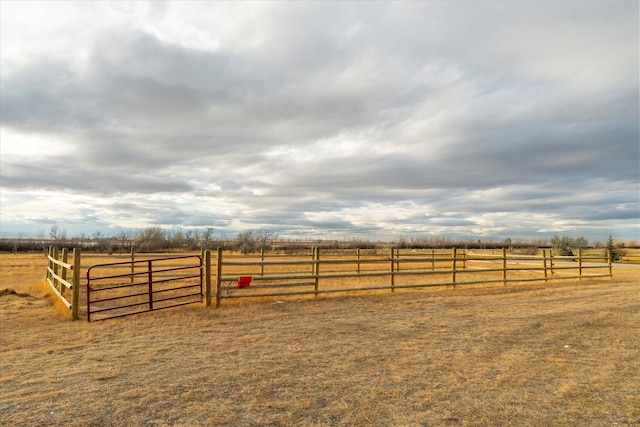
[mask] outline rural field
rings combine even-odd
[[[216,309],[195,305],[100,322],[68,321],[67,314],[50,303],[48,285],[44,284],[46,258],[41,254],[0,254],[0,425],[95,426],[299,425],[304,426],[428,426],[547,425],[640,426],[640,265],[614,265],[614,278],[500,284],[441,288],[279,300],[235,301]]]

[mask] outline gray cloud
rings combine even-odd
[[[59,194],[82,198],[89,206],[72,220],[76,227],[133,228],[151,225],[218,228],[232,232],[245,228],[270,228],[285,236],[369,235],[373,238],[422,233],[491,236],[512,233],[533,236],[576,231],[601,239],[609,233],[638,238],[640,167],[638,121],[638,6],[632,2],[542,4],[535,2],[500,3],[470,2],[440,2],[245,4],[229,6],[207,3],[140,4],[113,9],[109,4],[74,5],[70,12],[49,4],[51,20],[64,12],[65,32],[21,13],[21,5],[3,6],[1,92],[3,230],[25,231],[62,218],[42,201],[39,212],[29,203],[35,193],[48,200]],[[83,21],[98,17],[102,25],[86,28]]]

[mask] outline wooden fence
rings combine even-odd
[[[216,252],[215,291],[208,284],[205,288],[205,300],[208,307],[215,297],[215,306],[219,307],[222,299],[314,295],[341,292],[389,290],[443,286],[498,283],[504,284],[519,282],[606,277],[612,277],[612,266],[610,254],[585,256],[580,250],[577,256],[554,256],[551,250],[542,250],[542,256],[508,254],[504,248],[498,254],[476,253],[457,249],[447,250],[402,250],[391,248],[385,256],[373,251],[372,255],[363,256],[359,250],[349,257],[331,255],[323,257],[319,248],[313,248],[310,257],[265,257],[263,253],[253,259],[246,256],[225,255],[220,248]],[[210,260],[210,251],[204,251],[203,259]],[[320,286],[327,282],[334,282],[329,286]],[[381,277],[387,283],[380,283]]]
[[[72,319],[76,321],[79,317],[79,302],[80,280],[81,258],[81,252],[79,248],[73,249],[72,256],[72,262],[68,263],[68,249],[65,248],[60,251],[54,247],[50,247],[48,254],[48,263],[46,276],[46,280],[58,298],[66,307],[72,311]],[[71,281],[68,280],[68,275],[71,275]]]
[[[293,255],[266,253],[242,255],[218,249],[214,252],[202,250],[200,254],[200,268],[202,276],[201,292],[207,306],[219,307],[222,300],[242,298],[283,297],[299,295],[316,296],[329,293],[394,291],[398,289],[415,289],[439,286],[451,286],[500,283],[504,285],[521,282],[612,277],[612,261],[610,254],[596,253],[583,254],[580,250],[576,256],[556,256],[549,250],[542,250],[540,255],[522,255],[509,253],[505,250],[473,251],[455,249],[356,249],[338,250],[313,248],[305,254]],[[72,318],[78,319],[80,283],[80,249],[73,249],[73,263],[68,262],[68,251],[50,247],[47,270],[47,281],[61,301],[72,310]],[[104,273],[118,278],[118,287],[138,285],[133,279],[147,273],[139,270],[140,262],[155,259],[153,254],[140,255],[132,253],[109,258],[123,258],[131,260],[111,264],[119,271]],[[84,261],[100,261],[106,256],[90,255]],[[70,283],[67,278],[70,272],[73,277]]]

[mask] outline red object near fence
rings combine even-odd
[[[252,276],[239,276],[238,279],[237,286],[240,288],[250,286],[252,280]]]

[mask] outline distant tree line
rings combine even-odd
[[[65,230],[53,223],[48,233],[41,229],[36,238],[28,238],[21,234],[16,237],[0,239],[0,251],[7,252],[41,251],[46,254],[49,246],[66,247],[76,247],[93,252],[116,253],[128,252],[133,248],[138,252],[196,251],[202,249],[214,249],[219,247],[228,250],[234,250],[244,254],[260,252],[275,251],[292,254],[306,252],[313,246],[329,249],[375,249],[392,247],[402,249],[420,249],[424,248],[445,249],[455,247],[463,249],[499,249],[504,247],[514,252],[526,254],[536,254],[539,248],[551,248],[556,255],[569,256],[576,255],[579,250],[589,247],[602,248],[611,251],[613,259],[617,260],[624,255],[625,242],[615,242],[611,236],[606,243],[597,242],[590,244],[585,237],[555,236],[548,241],[543,239],[530,241],[517,238],[513,240],[509,238],[499,241],[487,241],[436,236],[401,236],[392,242],[371,241],[357,238],[338,240],[319,239],[315,240],[291,240],[279,239],[278,235],[267,229],[248,230],[238,233],[234,239],[226,239],[223,233],[215,237],[213,228],[197,230],[173,229],[165,229],[155,226],[136,231],[120,231],[110,237],[105,235],[99,230],[89,237],[84,233],[69,239]],[[634,247],[638,246],[637,242],[631,240],[627,246]]]
[[[523,239],[518,239],[512,240],[510,237],[500,241],[487,241],[468,239],[455,239],[448,237],[439,236],[413,237],[406,238],[401,236],[394,242],[394,247],[402,249],[404,248],[411,249],[429,248],[442,249],[455,247],[465,249],[499,249],[505,247],[509,249],[517,249],[522,251],[531,248],[537,249],[541,247],[545,247],[549,244],[543,239],[530,241]]]
[[[95,252],[116,253],[128,252],[133,248],[138,252],[157,252],[181,250],[190,251],[218,248],[239,250],[244,253],[252,252],[259,249],[270,250],[277,237],[274,233],[263,229],[246,231],[238,234],[235,240],[225,239],[223,235],[215,237],[213,228],[207,228],[203,230],[165,229],[155,226],[136,231],[120,231],[114,235],[108,237],[99,231],[88,237],[84,232],[78,236],[69,238],[65,230],[54,223],[47,234],[42,229],[35,238],[28,238],[21,234],[16,237],[0,239],[0,251],[8,252],[41,251],[45,254],[50,246],[65,247],[74,247]]]
[[[23,251],[47,251],[49,246],[66,247],[77,247],[83,250],[111,253],[117,252],[121,253],[130,251],[132,247],[141,252],[159,251],[180,249],[189,250],[196,250],[204,247],[209,249],[217,247],[212,228],[208,228],[204,230],[184,230],[180,229],[166,230],[159,227],[149,227],[137,232],[131,231],[121,231],[111,236],[104,235],[101,231],[96,231],[93,235],[89,236],[84,233],[72,238],[67,237],[65,230],[60,228],[57,224],[52,224],[48,234],[41,230],[35,238],[28,238],[21,234],[16,237],[0,239],[0,251],[18,252]]]

